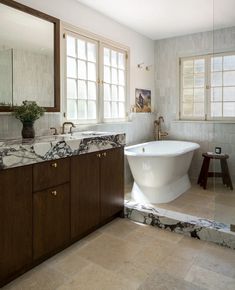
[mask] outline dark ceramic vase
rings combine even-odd
[[[25,139],[29,138],[33,138],[35,137],[34,122],[23,122],[22,135],[23,138]]]

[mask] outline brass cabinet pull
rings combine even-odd
[[[50,193],[54,196],[57,196],[57,191],[55,191],[57,190],[53,191]]]
[[[105,157],[106,157],[107,153],[105,152],[101,155]]]
[[[98,156],[96,157],[101,158],[101,154],[100,153],[96,155]]]
[[[56,168],[58,167],[58,164],[55,162],[51,164],[51,167]]]

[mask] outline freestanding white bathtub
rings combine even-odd
[[[190,166],[194,151],[200,147],[197,143],[186,142],[182,141],[154,141],[150,142],[131,146],[125,148],[125,154],[127,157],[134,179],[134,184],[132,190],[132,197],[135,201],[147,203],[166,203],[175,199],[191,187],[191,184],[188,175],[188,171]]]

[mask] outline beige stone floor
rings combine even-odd
[[[213,220],[227,224],[235,224],[235,190],[232,191],[221,184],[222,183],[218,180],[215,185],[212,181],[208,181],[208,185],[206,190],[200,187],[196,182],[192,182],[192,186],[189,190],[173,201],[169,203],[161,204],[155,204],[155,206],[161,208],[195,216],[209,219]],[[126,187],[126,192],[129,199],[131,197],[127,194],[131,191],[131,185]]]
[[[61,290],[87,289],[96,290],[126,290],[139,289],[143,290],[154,289],[168,290],[219,289],[235,289],[235,251],[230,249],[180,235],[146,225],[135,223],[127,219],[117,219],[87,237],[73,245],[17,279],[2,289],[7,290],[52,290],[56,289]]]

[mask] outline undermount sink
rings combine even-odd
[[[71,134],[64,134],[49,136],[40,137],[36,138],[34,145],[34,150],[38,155],[43,156],[59,141],[64,141],[74,150],[78,149],[80,143],[82,139],[89,138],[94,138],[97,136],[103,136],[111,133],[96,131],[81,131],[79,132],[73,132],[71,136]]]

